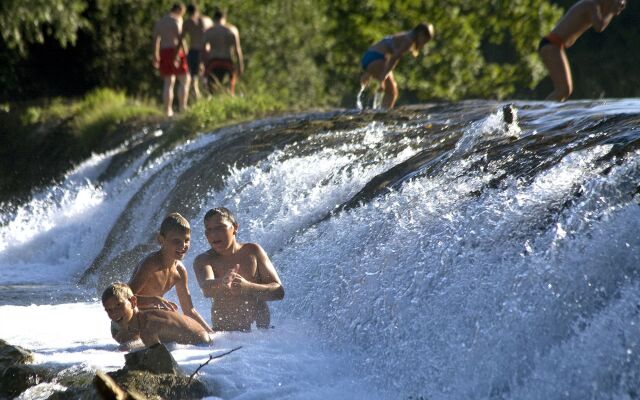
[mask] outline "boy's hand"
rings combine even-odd
[[[234,278],[234,276],[239,270],[240,265],[239,264],[235,264],[223,277],[223,282],[227,287],[231,289]]]
[[[161,297],[159,297],[159,302],[158,300],[157,308],[169,311],[176,311],[179,309],[178,308],[177,304],[170,301]]]
[[[232,284],[230,288],[233,295],[240,295],[247,292],[247,288],[249,287],[250,283],[250,282],[240,275],[236,273],[233,274],[233,279]]]

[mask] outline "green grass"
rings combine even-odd
[[[257,93],[241,97],[237,96],[221,95],[202,100],[193,105],[185,112],[176,116],[175,121],[167,132],[166,140],[171,144],[185,138],[196,136],[200,133],[210,131],[225,125],[252,120],[283,111],[288,109],[287,105],[271,96]]]

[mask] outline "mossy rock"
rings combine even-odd
[[[28,363],[33,361],[33,353],[21,347],[8,344],[5,340],[0,339],[0,372],[4,369],[12,365],[17,364],[23,364]]]
[[[189,377],[183,375],[169,374],[154,374],[147,371],[129,371],[122,369],[108,374],[116,381],[119,386],[129,392],[137,392],[150,399],[198,399],[212,395],[207,388],[204,383],[196,379],[189,382]]]

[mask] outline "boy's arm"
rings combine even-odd
[[[279,277],[274,267],[265,251],[257,244],[251,244],[254,248],[254,253],[256,257],[257,261],[258,274],[261,282],[257,283],[249,282],[239,274],[235,274],[232,286],[232,292],[239,293],[237,292],[250,294],[260,301],[269,301],[280,300],[284,298],[285,292]]]
[[[153,36],[153,47],[152,51],[153,57],[153,65],[155,69],[159,68],[160,56],[160,35],[158,29],[157,22],[154,27]]]
[[[207,332],[212,333],[213,331],[204,319],[195,309],[193,305],[191,296],[188,287],[188,282],[187,271],[183,265],[178,265],[178,269],[181,279],[176,282],[176,290],[179,301],[184,314],[190,317],[200,324]]]
[[[613,10],[602,10],[598,4],[594,1],[590,1],[590,12],[591,16],[592,28],[597,32],[601,32],[607,27],[614,15]]]
[[[244,71],[244,66],[243,55],[240,42],[239,32],[236,28],[232,31],[234,32],[235,40],[235,51],[239,66],[239,74],[242,75]]]
[[[205,297],[215,297],[219,291],[229,290],[227,286],[224,284],[223,279],[216,279],[214,275],[212,266],[203,253],[195,259],[193,268],[199,285]]]
[[[402,55],[410,49],[412,42],[410,42],[401,47],[396,49],[388,60],[386,70],[384,75],[385,79],[393,70],[397,65]]]

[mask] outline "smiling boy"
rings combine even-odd
[[[211,339],[203,327],[194,320],[188,317],[172,311],[156,309],[143,311],[138,309],[137,300],[129,286],[123,283],[113,283],[102,293],[102,301],[104,308],[112,322],[117,325],[120,331],[131,337],[140,337],[145,346],[151,346],[158,343],[165,343],[174,342],[182,344],[192,344],[209,343]]]
[[[149,254],[135,270],[129,282],[129,286],[137,298],[137,306],[141,309],[163,309],[171,311],[177,311],[176,305],[161,297],[174,287],[183,313],[197,322],[208,332],[213,332],[204,319],[194,308],[188,285],[187,271],[182,262],[184,257],[190,246],[190,226],[187,220],[178,213],[171,213],[162,221],[157,239],[161,247],[158,251]],[[120,332],[114,327],[113,337],[119,341],[125,341],[133,339]]]
[[[268,328],[270,324],[270,316],[267,301],[281,300],[284,296],[284,289],[277,273],[268,256],[260,245],[252,243],[241,243],[237,241],[236,236],[239,227],[234,215],[226,208],[220,207],[209,210],[204,217],[205,234],[211,249],[197,256],[194,262],[194,270],[200,286],[205,296],[212,298],[212,323],[214,330],[249,331],[253,322],[260,328]]]

